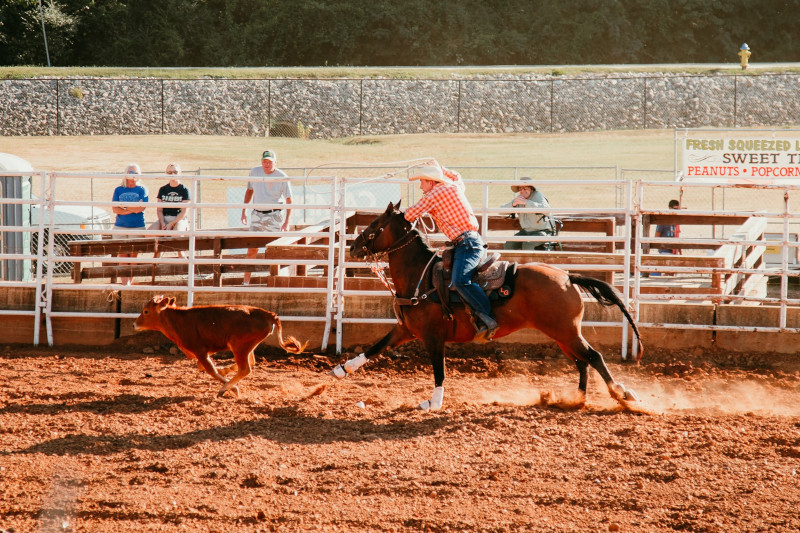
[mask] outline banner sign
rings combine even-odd
[[[689,181],[712,181],[716,182],[769,184],[774,183],[800,183],[800,132],[765,132],[761,134],[752,131],[740,132],[733,136],[734,132],[722,132],[722,138],[717,132],[697,131],[684,138],[677,141],[682,148],[682,179]],[[775,137],[769,138],[770,133],[774,133]]]

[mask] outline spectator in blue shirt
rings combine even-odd
[[[126,166],[125,175],[121,185],[115,188],[113,195],[113,202],[135,202],[144,203],[148,202],[148,191],[139,181],[141,171],[138,164],[132,163]],[[112,210],[116,215],[114,230],[133,230],[132,234],[137,230],[145,230],[144,214],[145,206],[113,205]],[[132,277],[120,277],[120,284],[131,285]],[[136,257],[137,253],[120,253],[118,257]]]

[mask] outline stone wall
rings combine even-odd
[[[800,124],[800,74],[719,75],[631,74],[566,78],[554,76],[487,77],[444,80],[420,79],[199,79],[195,80],[82,78],[0,80],[0,135],[199,134],[309,136],[315,139],[363,135],[440,132],[500,133],[525,132],[557,132],[694,127],[779,127]]]

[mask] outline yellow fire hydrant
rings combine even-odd
[[[741,59],[741,67],[743,70],[748,68],[748,61],[751,54],[749,50],[749,46],[745,42],[741,47],[738,53]]]

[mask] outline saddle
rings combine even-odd
[[[517,264],[511,262],[499,260],[501,254],[494,252],[477,269],[471,280],[482,288],[491,300],[511,297]],[[461,299],[456,290],[450,285],[452,274],[453,248],[446,248],[442,253],[442,260],[434,265],[432,275],[433,286],[441,304],[443,315],[448,319],[452,319],[452,312],[449,303],[460,303]]]

